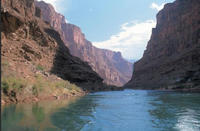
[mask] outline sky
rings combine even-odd
[[[64,15],[68,23],[74,24],[80,27],[82,31],[85,35],[87,40],[91,41],[93,45],[99,48],[108,49],[115,51],[120,51],[123,57],[127,59],[132,59],[137,60],[141,58],[148,42],[150,38],[152,30],[156,25],[156,13],[163,8],[164,4],[169,3],[175,0],[44,0],[44,1],[53,5],[56,11]]]

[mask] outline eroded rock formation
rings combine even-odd
[[[60,33],[61,37],[65,44],[69,49],[71,54],[78,57],[89,64],[92,68],[95,71],[103,78],[105,83],[112,85],[121,86],[130,80],[132,73],[131,75],[132,69],[132,63],[130,63],[123,59],[120,52],[115,52],[108,50],[101,49],[94,47],[90,41],[86,40],[86,39],[80,28],[72,24],[66,23],[65,18],[64,16],[56,12],[52,6],[42,1],[38,2],[36,2],[36,6],[40,8],[42,12],[42,17],[46,22],[50,23],[51,26]]]
[[[53,29],[50,25],[46,23],[40,18],[41,12],[39,8],[35,8],[34,0],[2,0],[1,11],[1,21],[2,19],[1,27],[2,31],[1,33],[2,39],[1,43],[2,48],[1,52],[2,60],[6,61],[6,66],[8,66],[11,73],[15,73],[19,77],[21,77],[31,81],[32,80],[28,78],[35,77],[38,72],[36,69],[42,70],[47,77],[52,73],[64,79],[90,90],[92,87],[94,91],[98,88],[103,88],[102,78],[95,72],[92,69],[87,63],[76,57],[72,56],[62,40],[59,33]]]
[[[127,87],[132,88],[159,89],[157,88],[168,89],[183,89],[187,90],[198,89],[200,88],[200,0],[177,0],[173,3],[165,4],[163,11],[162,9],[157,15],[157,23],[156,28],[153,29],[151,38],[144,53],[142,58],[134,64],[134,69],[132,78],[126,86]]]

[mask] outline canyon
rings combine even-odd
[[[142,58],[134,63],[134,71],[133,64],[125,60],[120,53],[94,47],[91,42],[86,39],[80,28],[75,25],[66,22],[64,16],[56,12],[52,6],[42,1],[40,2],[32,0],[2,0],[1,11],[1,44],[1,75],[2,81],[1,85],[2,89],[1,92],[3,103],[15,103],[29,101],[37,101],[40,99],[56,99],[67,98],[73,96],[81,96],[89,92],[112,90],[120,90],[125,88],[138,89],[156,89],[167,90],[200,91],[200,14],[199,12],[200,4],[198,0],[177,0],[172,3],[166,4],[162,10],[157,15],[157,23],[156,27],[152,29],[152,34]]]
[[[41,17],[41,10],[35,6],[35,0],[2,0],[1,9],[1,30],[2,28],[1,37],[1,76],[2,80],[1,83],[2,91],[1,89],[2,103],[15,103],[29,101],[37,101],[40,99],[52,99],[67,98],[71,96],[81,96],[90,91],[110,90],[111,86],[109,87],[103,83],[103,79],[89,66],[87,62],[82,61],[81,59],[70,54],[70,51],[62,40],[60,34],[47,23],[45,23]]]
[[[61,37],[65,44],[69,49],[70,53],[74,56],[78,57],[82,60],[86,62],[91,66],[93,70],[99,74],[100,77],[104,79],[104,83],[108,84],[109,85],[122,86],[126,83],[131,79],[133,64],[125,60],[122,56],[120,52],[115,52],[108,50],[104,49],[100,49],[93,46],[91,42],[87,40],[79,27],[75,25],[68,23],[66,23],[65,18],[64,16],[59,13],[56,12],[52,5],[48,4],[43,1],[35,1],[36,7],[40,9],[41,11],[41,16],[43,20],[50,24],[56,31],[58,31],[61,36]]]
[[[143,130],[148,129],[149,131],[160,130],[199,130],[200,124],[200,15],[200,0],[177,0],[172,3],[166,4],[162,10],[157,14],[157,23],[156,27],[152,29],[152,34],[142,58],[138,61],[130,60],[134,65],[124,60],[120,52],[115,52],[94,47],[91,42],[86,39],[80,28],[72,24],[66,23],[64,16],[56,12],[52,6],[43,2],[38,2],[34,0],[2,0],[1,3],[1,103],[1,130],[6,131],[13,131],[34,130],[49,131],[53,130],[64,131],[72,131],[104,130],[108,131],[117,130],[122,131]]]
[[[132,79],[124,86],[128,88],[139,89],[156,89],[179,90],[190,90],[188,91],[196,90],[200,90],[200,9],[200,0],[176,0],[175,2],[166,4],[162,10],[157,14],[157,23],[156,28],[153,28],[151,38],[148,43],[147,48],[144,52],[143,57],[138,61],[134,63],[134,68]]]

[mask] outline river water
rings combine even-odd
[[[196,93],[188,93],[168,92],[156,91],[134,90],[123,90],[125,91],[104,92],[92,93],[81,98],[67,100],[42,102],[31,104],[23,104],[11,105],[2,107],[1,115],[2,131],[81,131],[151,131],[200,131],[200,94]]]

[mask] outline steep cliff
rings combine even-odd
[[[30,100],[32,98],[37,99],[41,94],[41,97],[49,97],[46,95],[55,96],[57,99],[57,95],[61,95],[67,93],[65,96],[77,94],[79,92],[83,93],[76,85],[90,91],[91,90],[103,90],[104,88],[103,79],[95,72],[92,69],[88,64],[77,57],[71,55],[68,49],[64,44],[58,32],[53,29],[50,25],[45,23],[40,17],[41,13],[40,9],[35,7],[34,0],[2,0],[1,11],[1,30],[2,28],[1,36],[2,40],[1,45],[2,74],[1,72],[2,81],[1,85],[2,89],[1,92],[6,100],[10,101],[9,100],[17,102],[18,101]],[[68,81],[75,84],[77,85],[70,84]]]
[[[71,54],[78,57],[89,64],[92,68],[95,71],[103,78],[105,83],[118,86],[121,86],[130,80],[132,73],[131,75],[132,69],[132,64],[128,62],[122,58],[121,53],[97,48],[93,46],[91,42],[85,39],[85,37],[80,28],[72,24],[66,23],[65,21],[65,17],[62,15],[56,12],[52,6],[42,1],[38,2],[36,2],[36,6],[41,9],[42,13],[42,18],[47,22],[56,30],[59,32],[65,44],[69,49]]]
[[[156,28],[153,29],[151,38],[144,53],[142,58],[134,64],[134,69],[133,73],[132,78],[125,87],[134,88],[143,88],[150,89],[155,88],[170,89],[183,89],[187,90],[198,89],[200,88],[200,0],[176,0],[175,2],[171,3],[165,5],[163,10],[160,11],[157,15],[157,23]]]

